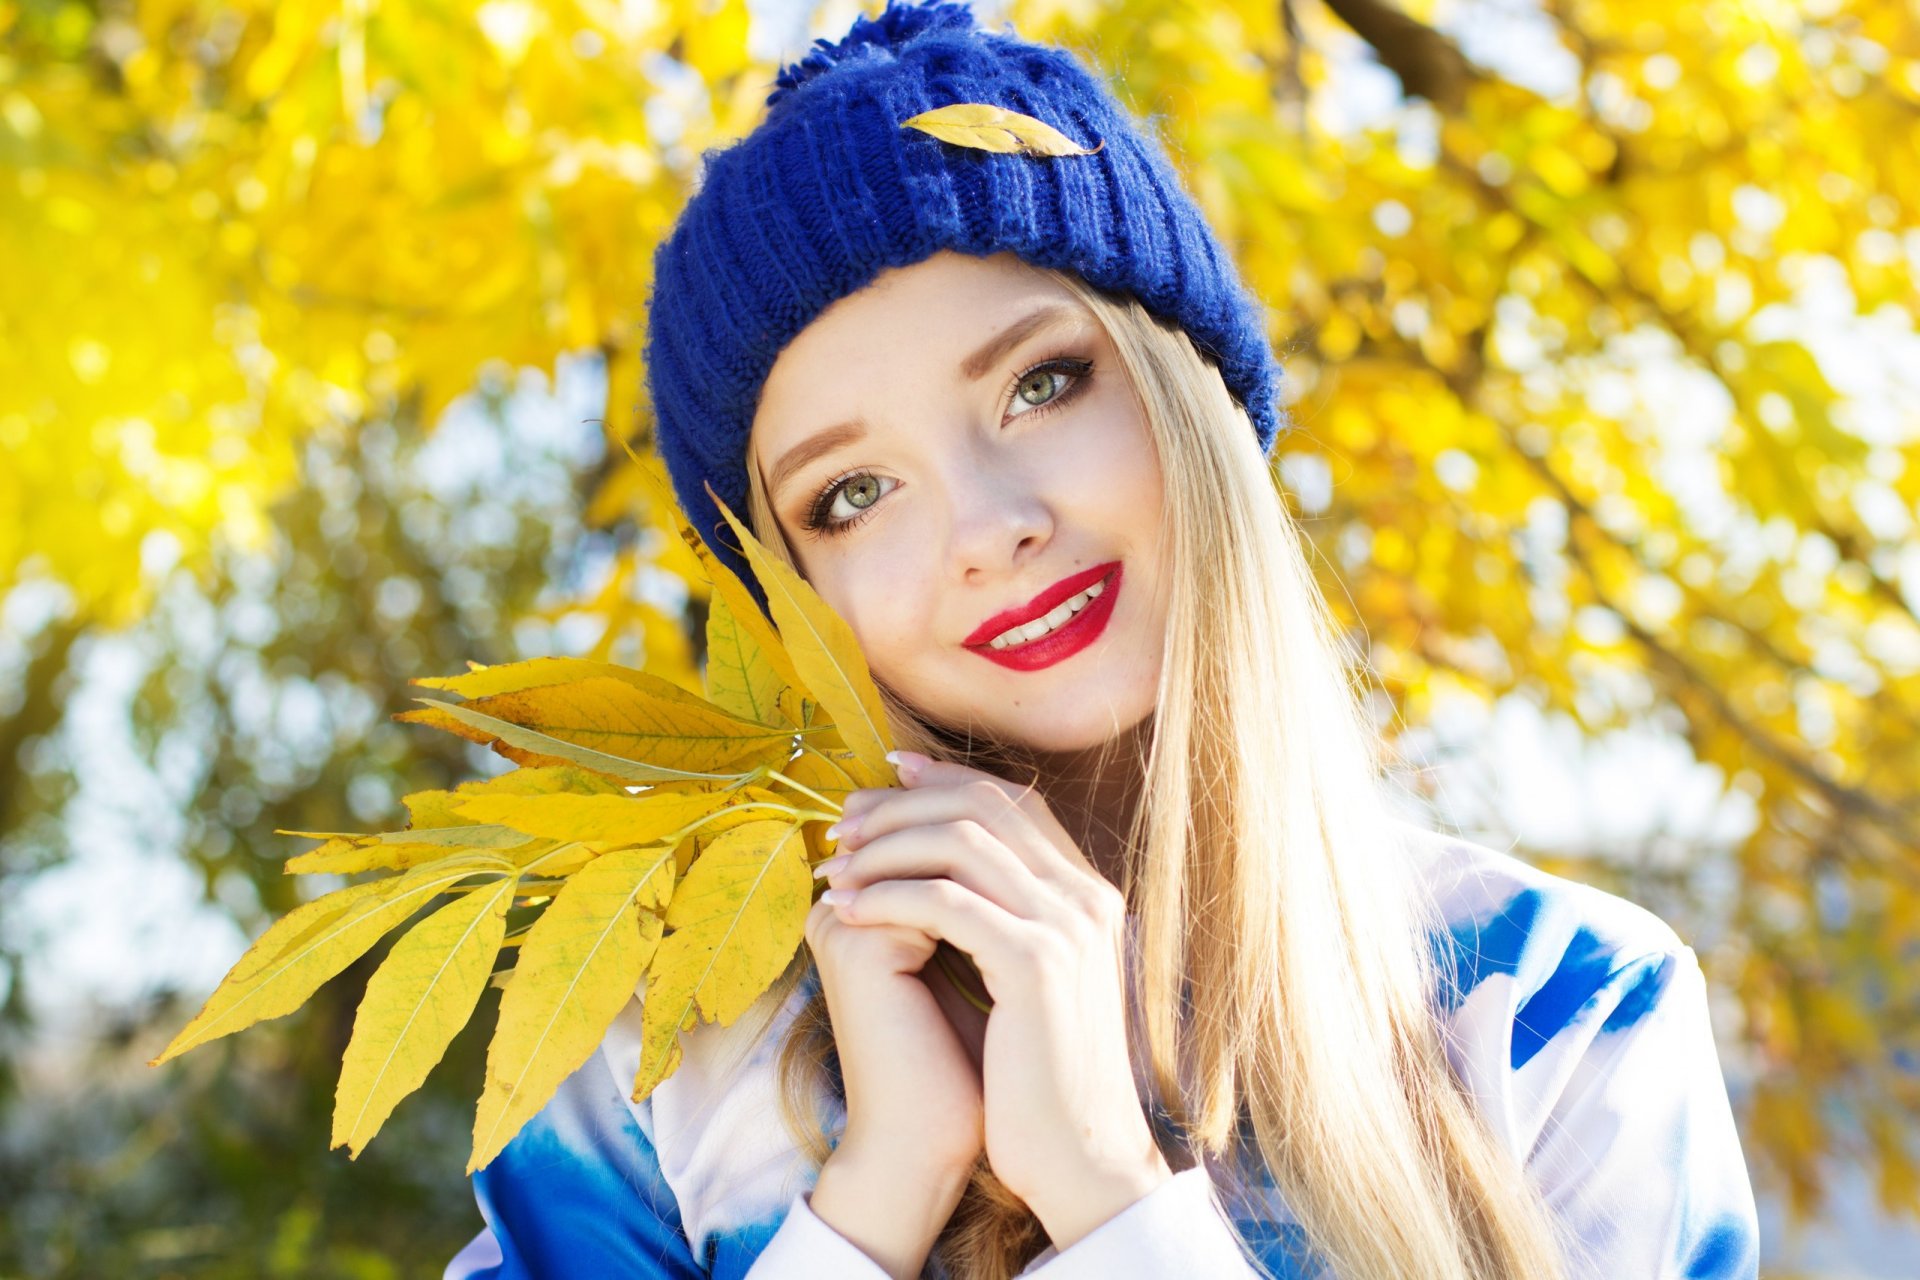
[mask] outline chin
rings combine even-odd
[[[1064,755],[1093,751],[1142,724],[1153,716],[1153,705],[1151,701],[1130,714],[1109,708],[1092,709],[1082,705],[1077,715],[1049,715],[1038,711],[1030,718],[1004,728],[1006,736],[1031,751],[1045,754]]]
[[[1122,702],[1106,700],[1096,703],[1070,685],[1056,706],[1049,701],[1023,702],[1021,706],[1004,706],[1004,714],[990,717],[980,713],[981,697],[977,692],[967,701],[950,709],[939,704],[953,697],[955,690],[948,687],[940,700],[918,701],[895,687],[893,696],[957,742],[990,738],[1030,752],[1061,755],[1091,751],[1153,719],[1157,689],[1150,687],[1139,689]]]

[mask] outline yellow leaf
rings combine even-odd
[[[650,909],[664,904],[673,889],[673,850],[660,844],[608,853],[573,875],[529,930],[501,1003],[498,1025],[488,1050],[486,1085],[477,1109],[469,1174],[486,1165],[548,1100],[557,1088],[597,1047],[614,1017],[633,994],[640,975],[658,945],[663,923]]]
[[[492,778],[461,783],[453,790],[431,790],[413,793],[402,798],[409,812],[411,828],[465,825],[465,820],[458,815],[458,805],[468,797],[485,794],[531,795],[536,794],[625,794],[621,783],[598,774],[570,766],[518,768]]]
[[[854,767],[851,751],[810,747],[781,769],[785,776],[835,805],[843,805],[848,794],[858,786],[848,771]],[[807,856],[810,865],[833,855],[823,831],[830,824],[824,821],[809,821],[802,826],[808,843]]]
[[[803,733],[831,728],[832,720],[817,703],[796,685],[783,688],[777,697],[782,719],[786,722],[798,726]]]
[[[422,698],[423,710],[396,714],[394,720],[429,724],[482,744],[521,764],[571,763],[632,783],[664,783],[703,780],[735,784],[762,765],[776,765],[790,755],[792,731],[748,723],[694,698],[698,710],[659,704],[613,680],[592,679],[498,695],[460,706]]]
[[[644,684],[633,679],[637,672],[618,677],[583,673],[561,682],[495,693],[462,704],[463,710],[504,719],[570,742],[668,770],[708,770],[739,757],[756,756],[771,748],[783,756],[791,749],[792,729],[749,721],[671,683],[649,677]]]
[[[330,1147],[347,1146],[355,1159],[402,1099],[419,1087],[478,1004],[500,946],[518,877],[506,877],[465,894],[406,932],[372,976],[359,1006],[337,1086]]]
[[[707,650],[706,688],[709,699],[716,705],[746,719],[768,724],[785,723],[796,725],[782,708],[781,696],[790,686],[775,668],[766,651],[723,594],[715,593],[711,598],[706,630]],[[764,616],[754,607],[753,616],[764,622]]]
[[[669,902],[664,921],[671,930],[654,955],[643,997],[641,1060],[631,1097],[639,1102],[676,1068],[681,1057],[677,1034],[701,1018],[729,1026],[787,967],[802,939],[812,897],[812,880],[799,827],[786,821],[746,822],[714,839],[697,858]]]
[[[728,831],[751,822],[763,822],[771,820],[791,822],[792,817],[748,804],[731,806],[719,811],[701,825],[678,849],[680,870],[684,874],[693,862],[695,856]],[[801,798],[787,797],[796,803],[805,803]],[[817,825],[827,825],[816,820]]]
[[[395,832],[358,835],[342,833],[333,836],[322,846],[287,860],[283,869],[289,874],[335,873],[344,874],[376,869],[408,869],[457,851],[503,851],[527,844],[528,837],[523,833],[494,826],[443,826]],[[318,833],[285,833],[312,835]]]
[[[589,862],[610,851],[613,846],[605,843],[536,839],[506,855],[523,874],[537,873],[546,878],[561,878],[571,875]]]
[[[376,880],[346,887],[295,907],[268,928],[232,966],[226,980],[233,981],[246,978],[272,961],[310,932],[337,917],[357,901],[384,891],[389,883]]]
[[[464,802],[462,811],[473,818],[510,827],[531,836],[624,845],[655,842],[706,816],[739,804],[786,804],[780,795],[752,787],[736,791],[662,792],[630,797],[557,795],[521,797],[505,796],[477,797]]]
[[[438,894],[475,873],[512,870],[504,859],[482,855],[458,855],[399,876],[341,890],[338,894],[353,894],[345,908],[296,933],[278,954],[260,964],[251,951],[236,964],[195,1017],[149,1065],[159,1065],[203,1043],[293,1011],[324,983],[369,949],[376,940]]]
[[[847,795],[861,786],[853,777],[857,765],[850,751],[810,747],[781,768],[785,775],[836,804],[843,804]]]
[[[460,798],[457,792],[437,789],[411,793],[401,798],[409,816],[407,825],[409,829],[437,828],[463,825],[458,819],[454,806]],[[516,769],[505,775],[524,771]]]
[[[853,751],[862,786],[897,786],[897,774],[883,757],[893,748],[880,697],[851,627],[792,569],[773,558],[707,485],[707,492],[741,541],[742,548],[762,586],[801,684],[826,708],[845,744]]]
[[[924,112],[903,121],[901,127],[917,129],[954,145],[1003,153],[1021,152],[1039,156],[1095,155],[1104,145],[1104,141],[1090,151],[1041,120],[1002,107],[983,103],[958,103]]]
[[[699,705],[701,700],[671,682],[646,672],[617,664],[569,657],[544,657],[511,663],[477,667],[462,675],[446,677],[423,677],[410,680],[411,684],[453,692],[468,700],[597,678],[616,680],[669,702],[681,701]]]
[[[1527,157],[1534,173],[1557,196],[1568,199],[1586,190],[1590,184],[1591,176],[1574,155],[1556,145],[1542,143],[1534,147]]]

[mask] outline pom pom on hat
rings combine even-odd
[[[772,107],[805,82],[839,64],[874,50],[897,48],[922,31],[944,29],[975,30],[977,18],[969,6],[956,0],[935,0],[931,3],[911,5],[892,3],[877,17],[857,16],[846,35],[836,42],[821,37],[806,56],[782,69],[775,80],[777,87],[765,102]]]

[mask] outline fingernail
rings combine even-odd
[[[887,753],[884,758],[895,765],[897,770],[904,779],[912,781],[929,762],[929,758],[919,753],[895,750]]]
[[[821,894],[821,900],[832,906],[843,906],[853,901],[857,891],[848,889],[828,889]]]
[[[855,815],[851,817],[843,817],[827,829],[824,834],[827,839],[836,841],[842,841],[856,834],[860,827],[863,815]]]
[[[827,877],[840,870],[851,860],[851,855],[843,855],[829,859],[818,864],[813,869],[813,876],[817,879]]]

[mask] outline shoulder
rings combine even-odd
[[[1629,962],[1693,952],[1668,923],[1636,902],[1553,873],[1475,841],[1402,824],[1417,877],[1429,895],[1444,928],[1438,941],[1443,967],[1454,979],[1439,995],[1448,1012],[1458,1011],[1488,986],[1526,1004],[1546,1002],[1536,1014],[1591,993]],[[1540,1022],[1532,1031],[1551,1035],[1551,1027]],[[1529,1051],[1525,1041],[1514,1044],[1517,1056]]]
[[[1421,832],[1408,841],[1442,919],[1436,946],[1451,977],[1437,994],[1446,1052],[1478,1111],[1523,1167],[1575,1247],[1576,1276],[1642,1275],[1747,1278],[1757,1275],[1758,1215],[1712,1031],[1705,976],[1692,949],[1657,915],[1612,893],[1534,868],[1518,858],[1459,838]]]
[[[1455,1008],[1490,980],[1505,979],[1509,989],[1534,994],[1598,978],[1620,963],[1639,957],[1674,954],[1690,950],[1669,924],[1648,909],[1602,889],[1541,870],[1514,856],[1463,838],[1400,824],[1416,873],[1444,922],[1443,949],[1456,972],[1457,988],[1444,997]]]
[[[1649,910],[1618,895],[1536,868],[1516,857],[1457,836],[1421,830],[1402,826],[1417,875],[1432,897],[1441,925],[1435,944],[1442,974],[1436,1009],[1447,1027],[1449,1051],[1464,1080],[1493,1107],[1490,1117],[1523,1157],[1528,1152],[1553,1100],[1564,1091],[1583,1058],[1594,1058],[1608,1037],[1699,1030],[1667,1020],[1645,1021],[1674,997],[1693,999],[1701,981],[1696,957],[1670,925]]]

